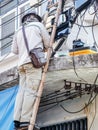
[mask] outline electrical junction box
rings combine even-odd
[[[72,56],[80,55],[93,54],[98,53],[94,47],[90,47],[88,46],[86,47],[75,48],[70,50],[69,51],[69,55]]]

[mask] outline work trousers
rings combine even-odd
[[[37,69],[33,67],[32,63],[27,63],[29,64],[25,64],[19,67],[19,77],[20,75],[19,84],[19,88],[16,98],[14,113],[14,121],[17,120],[15,121],[24,122],[29,122],[32,114],[33,110],[34,103],[37,96],[37,91],[40,83],[42,70],[41,68]]]

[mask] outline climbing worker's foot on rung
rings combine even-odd
[[[20,126],[19,126],[18,130],[28,130],[29,122],[20,122]]]

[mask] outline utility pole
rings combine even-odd
[[[33,130],[35,123],[38,110],[41,98],[42,93],[44,88],[44,84],[46,76],[47,70],[49,65],[49,61],[51,56],[52,47],[54,42],[54,39],[56,31],[58,21],[60,13],[61,13],[62,4],[62,0],[58,0],[58,5],[55,17],[55,21],[53,27],[52,33],[50,39],[50,48],[48,48],[47,57],[47,62],[44,68],[43,75],[42,73],[42,78],[40,84],[38,92],[38,96],[36,98],[35,103],[33,109],[32,116],[30,120],[30,124],[28,128],[28,130]]]

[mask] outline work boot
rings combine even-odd
[[[29,122],[20,122],[20,128],[19,126],[18,130],[28,130]]]
[[[20,126],[20,122],[18,121],[14,121],[14,130],[18,130],[18,129]]]

